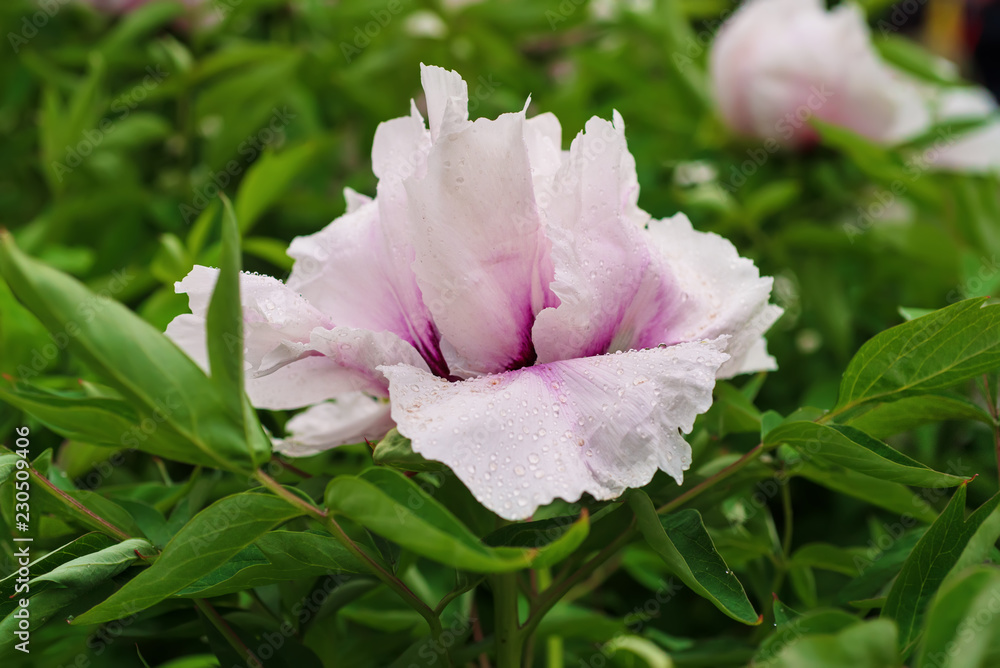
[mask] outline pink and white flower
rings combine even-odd
[[[778,145],[801,149],[819,139],[810,122],[813,118],[849,129],[880,144],[895,145],[922,135],[936,125],[953,120],[984,120],[983,126],[934,147],[929,161],[934,169],[969,172],[1000,171],[1000,115],[988,91],[972,87],[944,87],[921,82],[883,61],[875,50],[863,12],[858,6],[847,1],[828,12],[821,0],[748,0],[722,27],[711,50],[711,81],[722,118],[735,132],[774,143],[767,150],[774,151]],[[942,70],[951,64],[941,60]]]
[[[296,262],[287,282],[255,275],[242,275],[249,397],[257,408],[284,409],[313,406],[290,421],[291,435],[275,447],[288,455],[308,455],[336,445],[382,436],[394,424],[423,457],[446,463],[484,505],[507,519],[522,519],[557,497],[575,502],[584,492],[603,500],[647,483],[659,468],[681,482],[692,452],[681,436],[710,405],[715,379],[776,367],[762,336],[782,311],[768,302],[772,284],[724,238],[696,231],[682,214],[656,221],[639,208],[635,163],[626,146],[622,119],[591,119],[566,152],[561,150],[561,125],[551,113],[526,119],[525,111],[469,121],[467,85],[455,71],[422,67],[428,122],[413,107],[410,115],[380,124],[373,143],[373,169],[379,180],[375,199],[347,190],[347,212],[318,233],[293,240],[288,253]],[[217,271],[197,266],[176,288],[188,294],[192,313],[175,318],[166,333],[195,358],[205,364],[205,314]]]
[[[842,3],[829,12],[821,0],[749,0],[723,25],[714,42],[710,58],[712,84],[723,120],[738,133],[770,140],[796,148],[814,142],[818,136],[808,121],[813,118],[847,128],[876,141],[890,140],[910,105],[921,104],[912,85],[883,61],[876,52],[861,8],[851,3]]]

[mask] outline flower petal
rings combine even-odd
[[[375,369],[378,365],[404,363],[427,368],[419,353],[407,342],[389,331],[378,332],[346,327],[335,327],[330,320],[299,295],[274,278],[243,273],[240,278],[244,321],[244,357],[246,365],[246,389],[252,404],[258,408],[279,409],[297,408],[329,399],[343,393],[360,390],[384,396],[388,387],[386,379]],[[175,286],[179,293],[188,293],[192,314],[179,315],[167,328],[167,335],[208,372],[205,316],[219,270],[197,266],[189,275]]]
[[[696,415],[710,407],[717,368],[727,359],[723,340],[686,343],[668,347],[563,361],[452,383],[406,365],[380,368],[389,379],[392,414],[400,432],[411,439],[415,452],[449,465],[482,504],[508,520],[524,519],[557,497],[573,502],[585,492],[600,500],[618,497],[626,488],[646,485],[659,468],[679,481],[690,464],[692,452],[678,431],[690,432]]]
[[[277,279],[244,272],[240,274],[240,289],[244,322],[245,358],[252,368],[258,368],[263,358],[285,341],[307,342],[313,329],[317,327],[332,327],[332,322],[301,296]],[[183,280],[175,284],[175,292],[188,294],[190,308],[194,316],[205,319],[218,275],[218,269],[196,266]],[[193,323],[187,322],[188,334]]]
[[[552,196],[539,201],[544,205],[555,275],[551,288],[559,300],[559,306],[541,311],[534,324],[532,338],[540,362],[591,356],[617,350],[654,346],[664,341],[648,342],[664,329],[681,299],[667,272],[662,258],[641,225],[649,217],[636,207],[638,192],[634,162],[626,146],[622,118],[615,114],[615,124],[594,117],[587,123],[586,132],[574,139],[567,162],[553,180]]]
[[[318,233],[294,239],[287,253],[297,261],[288,280],[288,287],[300,293],[338,325],[358,329],[391,332],[414,346],[428,359],[443,367],[436,329],[424,304],[411,267],[413,250],[399,232],[385,227],[381,213],[393,201],[381,194],[378,198],[363,203],[353,211],[342,216]],[[405,211],[389,215],[388,221],[398,227],[405,222]],[[403,192],[397,181],[394,187]]]
[[[438,137],[456,132],[464,128],[468,123],[468,92],[466,83],[457,72],[446,70],[440,67],[421,64],[421,82],[426,98],[428,121],[432,141],[437,141]]]
[[[286,425],[287,438],[281,439],[272,439],[276,451],[292,457],[310,456],[340,445],[360,442],[366,439],[379,439],[394,427],[388,403],[360,392],[337,395],[334,402],[325,402],[312,407],[293,417]]]
[[[782,308],[768,303],[773,279],[761,276],[751,260],[741,257],[731,242],[717,235],[694,230],[686,216],[680,213],[671,218],[650,222],[649,229],[682,293],[682,304],[667,329],[634,344],[638,347],[714,338],[723,335],[732,335],[726,350],[732,359],[720,368],[720,379],[741,373],[775,368],[774,360],[760,350],[760,339],[783,312]]]
[[[428,157],[426,177],[405,180],[415,256],[413,267],[422,295],[452,356],[454,374],[490,373],[529,364],[535,359],[529,333],[534,316],[543,305],[547,291],[540,276],[541,227],[533,192],[531,171],[524,139],[524,114],[506,114],[494,121],[482,119],[436,143]]]

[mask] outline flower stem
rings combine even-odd
[[[420,599],[398,578],[386,570],[374,559],[351,539],[335,519],[325,511],[293,493],[262,471],[258,470],[254,478],[271,491],[291,504],[301,509],[308,515],[323,524],[330,532],[350,553],[367,566],[370,571],[427,620],[432,637],[436,640],[441,636],[442,630],[441,622],[435,611]]]
[[[496,655],[498,668],[521,668],[522,645],[523,639],[519,625],[518,610],[518,587],[516,573],[504,573],[492,576],[491,581],[493,590],[495,618],[494,622]]]
[[[546,661],[545,668],[564,668],[564,648],[563,637],[556,635],[552,635],[547,639],[546,648]],[[552,587],[552,578],[550,568],[542,568],[537,571],[537,581],[539,593]]]
[[[657,509],[657,514],[669,513],[693,499],[739,471],[758,458],[765,452],[764,443],[760,443],[735,462],[700,483],[666,504]]]
[[[260,667],[264,665],[246,645],[224,619],[206,599],[194,599],[194,603],[237,653],[247,666]]]
[[[132,537],[126,532],[95,513],[83,504],[55,485],[42,475],[32,466],[28,469],[33,480],[41,484],[48,493],[64,503],[77,517],[82,523],[94,529],[111,535],[120,541],[128,540]]]

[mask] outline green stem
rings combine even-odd
[[[544,615],[577,584],[588,577],[636,536],[637,531],[634,519],[632,523],[613,541],[602,549],[598,554],[572,574],[562,579],[539,596],[522,629],[522,633],[527,636],[534,632]],[[760,443],[735,462],[656,510],[661,514],[673,511],[735,474],[757,459],[770,448]]]
[[[498,668],[520,668],[523,638],[519,628],[518,609],[518,586],[516,573],[495,574],[491,579],[494,601],[495,618],[494,622],[496,655]]]
[[[524,634],[529,635],[534,632],[541,620],[549,610],[569,592],[576,584],[590,576],[596,569],[632,539],[636,533],[635,523],[634,519],[625,531],[603,549],[593,558],[572,574],[548,589],[539,597],[522,629]]]
[[[122,542],[132,537],[123,530],[98,515],[67,493],[56,486],[37,471],[34,467],[30,467],[29,471],[35,481],[40,482],[47,492],[66,504],[82,523],[101,532],[109,533]]]
[[[546,668],[564,668],[564,642],[562,637],[557,635],[552,635],[547,639],[546,646]],[[551,588],[552,583],[552,578],[550,568],[542,568],[537,570],[537,581],[539,593]]]
[[[761,456],[767,449],[762,442],[760,443],[736,461],[712,476],[711,476],[681,495],[657,509],[658,514],[669,513],[693,499],[714,486],[738,472]]]
[[[207,600],[203,599],[194,599],[194,603],[237,653],[246,666],[259,667],[263,666],[262,662],[258,659],[242,640]]]
[[[293,493],[262,471],[257,470],[254,478],[271,491],[291,504],[301,509],[308,515],[323,524],[330,532],[350,553],[367,566],[371,572],[427,620],[432,636],[436,641],[440,638],[443,629],[439,618],[435,612],[409,589],[402,581],[386,570],[374,559],[351,539],[335,519],[326,512]]]

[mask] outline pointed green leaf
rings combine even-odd
[[[765,444],[785,443],[806,457],[831,463],[881,480],[924,487],[952,487],[962,483],[967,479],[957,476],[937,472],[910,458],[853,427],[837,425],[830,426],[811,422],[794,422],[781,425],[768,434]]]
[[[1000,573],[994,567],[977,567],[962,573],[961,577],[943,586],[934,599],[928,611],[917,668],[978,668],[997,665],[1000,660],[1000,602]]]
[[[485,537],[482,542],[495,547],[510,547],[525,548],[537,550],[531,564],[532,568],[543,568],[555,565],[576,550],[583,542],[589,534],[589,515],[585,508],[579,518],[567,517],[559,517],[531,522],[522,522],[510,524]]]
[[[240,289],[240,272],[242,267],[239,232],[231,204],[223,195],[224,211],[222,218],[222,238],[219,275],[213,290],[206,317],[207,349],[212,381],[236,418],[242,421],[242,399],[244,391],[243,342],[243,318]]]
[[[747,597],[742,585],[726,564],[714,545],[697,511],[690,509],[663,516],[658,515],[649,496],[640,491],[635,491],[628,497],[638,523],[638,527],[646,541],[681,580],[697,594],[707,599],[726,615],[748,625],[760,624],[760,618]]]
[[[49,581],[63,587],[93,586],[116,575],[135,563],[155,555],[156,550],[149,542],[141,539],[130,539],[91,554],[81,556],[60,565],[51,571],[33,579],[30,584],[34,585],[43,581]]]
[[[290,580],[303,580],[333,573],[368,573],[369,569],[346,550],[334,537],[321,532],[277,530],[267,533],[214,571],[203,576],[180,591],[175,595],[207,598]]]
[[[904,563],[889,593],[881,616],[895,620],[899,629],[900,648],[908,648],[917,638],[922,618],[928,603],[954,568],[966,566],[985,557],[987,547],[996,541],[1000,533],[997,509],[1000,504],[1000,494],[996,495],[965,519],[966,485],[962,485],[956,491],[948,505],[931,527],[925,533]],[[985,528],[989,535],[978,533]],[[967,553],[970,544],[973,549]]]
[[[8,233],[0,231],[0,271],[19,300],[31,309],[53,335],[118,391],[143,420],[156,430],[168,426],[184,437],[186,448],[175,458],[186,462],[243,472],[254,464],[246,445],[246,435],[201,369],[161,333],[120,303],[94,294],[76,280],[26,256],[17,249]],[[122,444],[139,446],[146,439],[140,434],[129,436],[133,442]]]
[[[949,420],[974,420],[990,425],[993,421],[990,415],[980,407],[966,399],[941,393],[933,393],[925,395],[911,397],[875,405],[871,410],[852,417],[844,422],[877,438],[882,438],[910,430],[924,424]]]
[[[967,379],[1000,367],[1000,305],[984,306],[985,297],[963,301],[884,331],[865,343],[851,361],[842,379],[836,413],[872,401],[889,401],[946,388]]]
[[[448,510],[413,481],[400,473],[386,468],[372,468],[357,476],[340,476],[331,481],[326,492],[326,505],[331,511],[342,515],[418,554],[451,566],[475,572],[501,572],[519,570],[530,565],[534,551],[520,548],[491,548],[485,545]]]
[[[300,510],[280,498],[256,492],[248,492],[223,498],[199,513],[170,541],[154,563],[102,603],[76,618],[73,624],[90,624],[110,621],[152,606],[222,565],[241,550],[277,525],[301,514]]]

